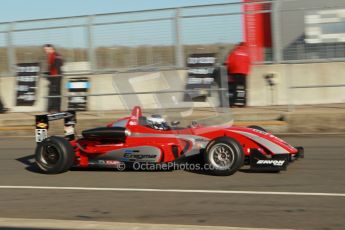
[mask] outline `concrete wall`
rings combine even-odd
[[[89,94],[119,93],[120,94],[131,92],[138,93],[142,92],[169,91],[185,90],[186,75],[186,71],[179,70],[181,71],[170,71],[139,73],[132,73],[99,75],[90,77],[91,88]],[[203,107],[211,107],[215,105],[218,106],[219,102],[218,97],[211,98],[206,102],[184,102],[183,97],[184,93],[169,93],[165,94],[139,94],[89,97],[89,110],[129,110],[135,106],[139,105],[144,108],[180,108]]]
[[[262,65],[254,66],[251,74],[248,78],[248,104],[251,106],[263,106],[272,105],[271,97],[273,92],[273,105],[281,105],[294,104],[299,105],[304,104],[345,103],[345,87],[322,88],[300,89],[289,89],[290,86],[324,85],[341,84],[345,84],[345,62],[335,62],[332,63],[292,64],[270,65]],[[169,71],[146,73],[133,73],[113,75],[109,74],[104,75],[90,76],[91,88],[89,94],[106,93],[141,92],[148,91],[171,90],[184,90],[186,78],[186,71]],[[208,107],[217,106],[219,102],[218,97],[211,98],[206,102],[190,103],[192,102],[183,102],[183,93],[174,93],[170,94],[146,94],[136,95],[114,96],[89,97],[88,110],[119,110],[128,109],[136,105],[140,105],[145,108],[204,107]],[[12,77],[4,77],[0,79],[0,96],[5,106],[10,108],[14,112],[25,112],[44,111],[46,107],[46,100],[48,81],[42,77],[38,83],[38,99],[36,103],[33,107],[19,107],[15,106],[16,87],[16,78]],[[272,92],[267,85],[263,75],[271,73],[275,74],[277,83]],[[66,109],[66,97],[63,104],[63,109]],[[64,86],[67,80],[68,79],[64,79]],[[66,89],[64,89],[64,94],[66,94]]]
[[[159,72],[116,74],[109,74],[88,76],[90,80],[91,87],[89,93],[94,94],[120,93],[154,91],[163,91],[184,90],[186,79],[186,71],[164,71]],[[138,104],[144,108],[174,108],[209,107],[218,106],[219,102],[218,97],[211,98],[206,102],[183,102],[183,93],[170,93],[168,94],[149,94],[127,95],[117,96],[119,95],[105,96],[92,96],[88,98],[88,110],[125,110],[129,109]],[[12,77],[4,77],[0,79],[0,96],[6,107],[10,108],[12,112],[25,112],[46,111],[47,99],[43,98],[48,94],[48,81],[44,78],[40,78],[38,82],[37,100],[34,106],[15,106],[16,100],[16,78]],[[66,77],[63,82],[63,94],[68,94],[65,86],[69,77]],[[67,107],[67,98],[63,98],[62,108],[64,111]]]
[[[264,79],[263,76],[270,73],[275,73],[277,85],[274,88],[273,94],[274,98],[273,105],[297,104],[295,105],[309,104],[345,103],[345,87],[332,87],[300,89],[289,89],[290,86],[301,86],[324,85],[337,85],[341,84],[345,85],[345,62],[335,62],[331,63],[320,63],[298,64],[265,65],[255,66],[253,69],[251,74],[248,79],[249,105],[256,106],[260,106],[271,105],[271,92]]]

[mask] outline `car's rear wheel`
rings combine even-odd
[[[212,175],[223,176],[227,176],[231,175],[237,171],[243,166],[244,162],[244,154],[242,146],[238,143],[235,139],[227,137],[220,137],[210,142],[206,149],[204,157],[205,165],[208,171]]]
[[[53,136],[46,139],[37,145],[35,154],[36,164],[41,170],[44,173],[51,174],[55,174],[62,173],[67,171],[71,168],[73,164],[75,159],[75,155],[72,147],[68,141],[61,137]]]

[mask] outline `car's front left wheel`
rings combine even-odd
[[[206,149],[204,157],[205,165],[210,174],[220,176],[228,176],[233,174],[237,171],[243,166],[244,162],[244,154],[243,149],[239,142],[232,138],[228,137],[220,137],[210,142]]]

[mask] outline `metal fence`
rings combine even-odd
[[[344,23],[345,34],[345,18],[342,10],[338,12],[333,10],[345,9],[345,3],[338,3],[330,6],[325,3],[309,7],[311,1],[305,0],[296,0],[256,1],[242,2],[175,8],[116,13],[38,20],[33,20],[4,23],[0,23],[0,74],[14,73],[15,63],[30,62],[40,62],[44,64],[46,59],[41,46],[47,43],[55,44],[67,63],[74,63],[73,68],[86,70],[92,72],[111,70],[123,70],[145,66],[160,68],[179,68],[184,67],[186,58],[190,53],[207,52],[217,53],[218,59],[221,63],[234,44],[244,40],[243,24],[244,16],[248,14],[260,15],[267,14],[271,17],[271,22],[264,22],[263,26],[270,26],[272,30],[272,46],[264,49],[264,56],[263,63],[296,62],[312,60],[323,61],[331,59],[344,60],[345,56],[345,42],[338,38],[322,40],[327,37],[327,30],[323,35],[322,29],[329,20],[312,20],[312,18],[333,14],[330,18],[338,17],[337,22]],[[243,12],[244,4],[265,4],[258,10]],[[317,28],[322,31],[317,33],[313,32]],[[342,29],[337,33],[341,36]]]
[[[313,62],[345,61],[345,2],[341,0],[332,0],[328,1],[318,0],[276,0],[272,6],[272,29],[274,57],[274,62],[290,63]]]
[[[0,24],[0,73],[9,72],[19,62],[45,62],[45,56],[42,50],[42,45],[48,43],[54,44],[63,56],[66,63],[75,62],[84,62],[84,68],[94,71],[101,70],[114,70],[131,68],[141,66],[170,67],[184,67],[185,58],[189,53],[202,52],[215,52],[224,56],[233,44],[242,41],[241,14],[241,4],[219,4],[215,5],[129,12],[51,19],[23,21]]]

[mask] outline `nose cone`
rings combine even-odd
[[[231,127],[229,130],[240,134],[252,140],[271,151],[272,153],[277,154],[281,154],[286,153],[293,154],[298,152],[298,150],[286,142],[281,139],[270,133],[250,128]]]

